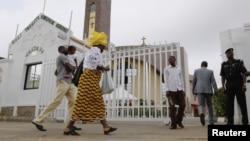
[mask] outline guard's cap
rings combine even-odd
[[[225,52],[226,55],[229,51],[233,51],[233,48],[228,48]]]

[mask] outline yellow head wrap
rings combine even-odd
[[[98,45],[102,45],[107,46],[107,36],[104,32],[100,32],[94,31],[93,32],[87,40],[87,41],[91,46]]]

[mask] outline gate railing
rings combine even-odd
[[[105,64],[111,66],[111,70],[110,72],[116,87],[115,91],[110,94],[103,95],[106,103],[106,108],[107,118],[113,120],[133,120],[137,119],[144,120],[151,120],[160,119],[168,117],[168,103],[164,93],[163,71],[167,63],[169,55],[178,55],[179,47],[174,44],[168,44],[164,45],[142,46],[111,47],[108,52],[104,53],[104,60]]]
[[[161,120],[168,117],[168,104],[163,87],[163,70],[167,64],[168,56],[173,55],[178,56],[180,48],[178,44],[167,44],[163,45],[143,46],[137,46],[117,47],[111,46],[108,52],[103,54],[105,64],[110,65],[111,71],[109,71],[115,84],[116,89],[110,94],[103,95],[106,105],[106,110],[107,118],[111,120],[157,120],[157,119]],[[40,99],[37,105],[36,112],[36,116],[51,102],[54,97],[55,91],[55,83],[56,79],[53,75],[55,70],[55,59],[48,59],[43,62],[43,66],[41,82]],[[68,115],[66,99],[64,99],[60,106],[52,113],[48,117],[66,121]]]

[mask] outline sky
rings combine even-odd
[[[231,29],[240,28],[246,23],[250,23],[250,0],[112,0],[111,13],[111,33],[110,41],[118,46],[123,45],[141,45],[143,36],[146,38],[145,43],[151,45],[178,42],[186,51],[188,58],[189,74],[193,74],[194,70],[200,67],[201,61],[208,61],[208,68],[213,70],[216,80],[218,86],[221,86],[219,73],[222,60],[221,55],[226,55],[221,51],[220,44],[220,32]],[[69,27],[71,18],[71,29],[75,37],[82,39],[83,35],[83,30],[85,10],[85,0],[1,0],[0,11],[0,57],[7,57],[9,43],[14,39],[15,35],[23,31],[25,27],[31,23],[33,19],[41,13],[43,13],[64,26]]]

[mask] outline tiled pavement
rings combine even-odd
[[[100,123],[88,124],[76,124],[77,127],[81,127],[83,129],[78,133],[82,134],[79,136],[69,136],[63,135],[63,130],[66,124],[62,123],[50,122],[45,122],[44,126],[48,131],[42,132],[37,130],[34,125],[30,122],[10,122],[0,121],[0,141],[102,141],[163,141],[207,141],[207,126],[202,126],[198,118],[190,117],[192,118],[184,118],[183,122],[185,127],[182,129],[180,128],[172,130],[161,121],[109,121],[110,125],[119,129],[113,133],[109,135],[104,135],[102,127]]]

